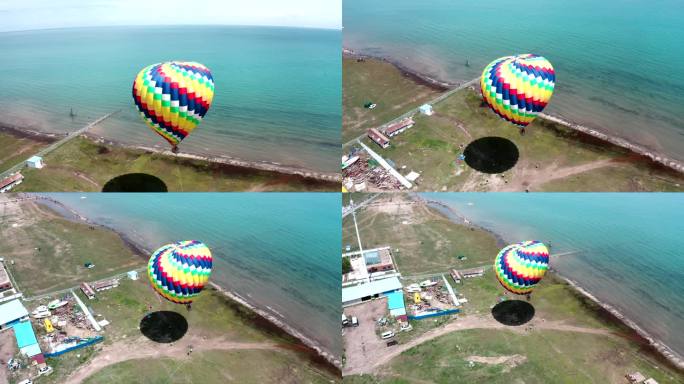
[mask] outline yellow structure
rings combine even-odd
[[[50,333],[54,332],[54,328],[52,323],[51,323],[50,319],[46,318],[45,320],[44,318],[44,322],[45,328],[47,333]]]
[[[422,300],[421,299],[420,293],[416,292],[414,294],[414,303],[416,304],[420,304]]]

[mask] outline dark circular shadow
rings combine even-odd
[[[184,336],[188,329],[188,324],[186,319],[180,314],[170,311],[159,311],[150,313],[143,318],[140,323],[140,331],[149,339],[158,343],[170,343],[179,340]]]
[[[499,137],[483,137],[472,142],[464,149],[465,163],[472,168],[480,172],[491,174],[501,173],[510,169],[517,163],[519,156],[519,152],[517,146],[511,141],[505,138]]]
[[[493,316],[498,322],[508,326],[517,326],[522,325],[530,321],[534,317],[535,311],[534,307],[529,302],[518,300],[507,300],[502,302],[501,302],[494,306],[491,311]]]
[[[167,186],[162,180],[155,176],[142,173],[131,173],[118,176],[108,181],[103,187],[102,192],[167,192]]]

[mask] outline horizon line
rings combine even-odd
[[[51,27],[26,29],[8,30],[0,30],[0,33],[27,32],[74,29],[97,28],[137,27],[218,27],[261,27],[304,29],[311,29],[335,31],[343,31],[343,26],[335,27],[301,26],[270,24],[124,24],[118,25],[111,25],[87,26],[89,25],[79,26]]]

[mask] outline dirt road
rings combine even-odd
[[[192,358],[186,354],[191,345],[194,352],[216,350],[284,350],[276,344],[270,343],[250,343],[238,342],[222,339],[207,339],[197,336],[187,336],[177,342],[169,344],[159,344],[142,337],[135,341],[121,341],[104,347],[90,363],[81,367],[66,378],[65,384],[80,384],[89,377],[108,366],[122,362],[137,359],[166,357],[176,359],[187,359]]]
[[[470,315],[455,320],[443,326],[430,331],[404,344],[397,345],[390,348],[385,348],[381,353],[377,353],[365,355],[363,364],[355,364],[351,367],[348,361],[344,371],[344,375],[360,374],[365,373],[373,373],[399,355],[403,352],[435,338],[457,331],[469,329],[489,329],[506,330],[521,333],[532,332],[536,330],[553,330],[570,332],[585,333],[615,337],[609,330],[604,329],[580,327],[566,324],[559,321],[546,321],[536,318],[523,326],[515,327],[507,326],[498,322],[489,316],[478,316]]]

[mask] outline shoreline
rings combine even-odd
[[[662,341],[657,339],[652,336],[635,322],[623,314],[614,306],[601,300],[584,288],[577,282],[565,276],[556,269],[550,268],[551,273],[566,283],[576,293],[596,305],[614,322],[631,330],[639,343],[647,345],[652,352],[658,358],[664,359],[668,363],[678,370],[684,371],[684,357],[681,356]],[[503,236],[489,229],[473,223],[466,217],[459,213],[454,208],[443,202],[416,196],[429,206],[433,204],[438,211],[442,209],[446,210],[455,217],[462,219],[467,220],[468,225],[481,229],[495,236],[498,242],[503,240]],[[455,223],[462,226],[464,223]],[[599,317],[603,314],[598,313]]]
[[[272,326],[302,343],[301,352],[309,354],[311,359],[314,363],[334,372],[341,371],[341,360],[296,329],[274,315],[267,311],[249,303],[249,302],[237,293],[219,286],[215,282],[210,282],[209,285],[224,296],[242,306],[247,308]],[[143,246],[128,236],[107,225],[96,222],[80,214],[76,210],[53,198],[39,194],[18,193],[18,197],[29,198],[39,204],[43,204],[52,210],[54,205],[58,207],[57,213],[67,220],[79,223],[100,227],[117,234],[128,248],[137,255],[146,260],[152,251],[147,249]],[[73,216],[71,217],[66,217],[59,209]]]
[[[609,135],[583,125],[571,122],[562,118],[543,113],[539,113],[538,120],[546,122],[554,123],[589,136],[594,139],[598,139],[604,146],[607,144],[613,145],[639,156],[645,158],[654,165],[664,167],[669,171],[674,171],[678,174],[684,174],[684,162],[667,157],[652,150],[621,137]],[[355,59],[370,59],[377,60],[391,64],[401,72],[406,77],[414,80],[418,85],[425,85],[437,90],[445,91],[466,82],[458,83],[452,83],[437,79],[425,74],[414,70],[404,65],[389,57],[374,55],[363,54],[356,52],[352,49],[343,47],[343,57]],[[469,88],[479,92],[476,88],[470,87]],[[549,127],[544,126],[544,128],[549,129]]]
[[[316,171],[265,161],[252,161],[244,160],[227,156],[206,156],[189,153],[179,153],[175,154],[167,149],[145,146],[130,145],[106,139],[91,133],[87,132],[80,135],[95,144],[108,145],[130,150],[138,150],[163,155],[170,159],[177,158],[202,161],[212,164],[241,168],[250,171],[264,171],[285,176],[290,176],[301,177],[305,179],[312,179],[319,182],[334,183],[341,182],[341,174]],[[0,122],[0,132],[9,134],[19,138],[26,138],[45,143],[51,143],[65,136],[52,132],[44,132],[21,127]]]

